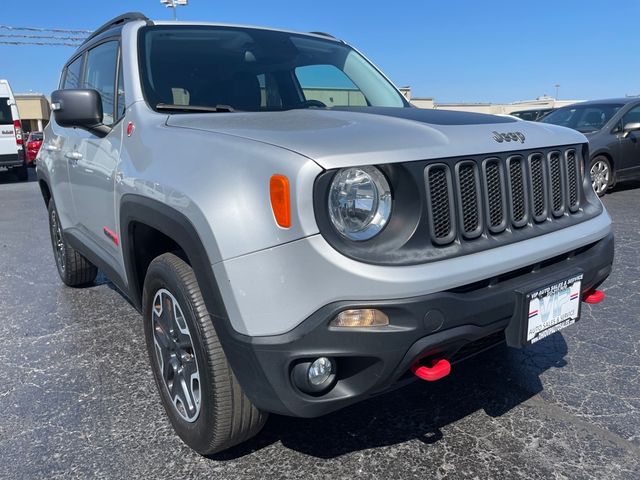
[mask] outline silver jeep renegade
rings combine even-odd
[[[609,274],[614,253],[610,219],[583,173],[589,145],[582,134],[565,128],[486,115],[413,108],[384,75],[353,47],[326,34],[202,23],[152,22],[140,14],[127,14],[112,20],[92,34],[64,66],[59,89],[52,94],[53,113],[37,163],[40,187],[48,209],[53,249],[60,278],[69,286],[91,285],[99,267],[142,314],[151,366],[166,413],[179,436],[196,451],[209,455],[249,439],[264,426],[268,412],[305,417],[319,416],[419,378],[430,382],[455,373],[455,364],[493,345],[527,346],[577,321],[582,301],[597,303],[604,295],[596,288]]]

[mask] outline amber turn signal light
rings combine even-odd
[[[273,212],[277,223],[280,227],[287,228],[291,227],[290,187],[288,179],[285,175],[276,174],[271,176],[270,181],[270,199]]]

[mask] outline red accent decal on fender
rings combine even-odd
[[[104,234],[112,240],[116,246],[119,246],[119,239],[118,235],[107,227],[103,227],[103,230]]]

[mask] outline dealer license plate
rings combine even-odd
[[[579,318],[582,273],[570,278],[533,292],[527,294],[528,306],[528,313],[526,335],[527,343],[534,343],[576,322]]]

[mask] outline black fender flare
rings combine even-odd
[[[228,322],[228,317],[221,294],[214,276],[209,257],[203,244],[195,228],[188,218],[180,212],[156,200],[136,194],[126,194],[121,197],[120,208],[120,238],[126,275],[129,291],[129,296],[136,308],[141,309],[142,290],[139,286],[143,279],[139,279],[135,263],[135,246],[133,238],[133,227],[137,221],[162,233],[179,245],[186,255],[194,271],[208,309],[209,313]]]
[[[121,243],[129,290],[128,297],[137,309],[141,310],[142,293],[139,288],[140,282],[136,275],[132,229],[135,222],[139,222],[157,230],[173,240],[184,252],[193,269],[218,338],[232,370],[243,389],[253,403],[260,408],[264,403],[264,398],[278,398],[261,371],[262,367],[255,353],[250,346],[253,342],[252,338],[239,333],[232,326],[206,250],[195,228],[188,218],[180,212],[158,201],[136,194],[124,194],[120,204],[120,225]]]

